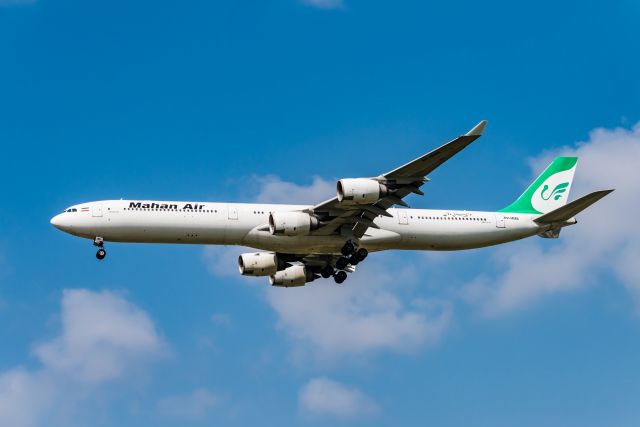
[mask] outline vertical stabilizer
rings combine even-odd
[[[513,213],[545,214],[565,205],[569,196],[570,189],[577,164],[577,157],[557,157],[529,187],[525,191],[517,200],[508,206],[498,212]]]

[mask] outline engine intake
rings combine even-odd
[[[310,231],[318,228],[319,223],[317,218],[305,212],[274,212],[269,215],[269,228],[272,235],[282,234],[288,236],[295,236],[308,235]]]
[[[269,281],[272,286],[285,287],[289,287],[302,286],[311,281],[314,280],[314,276],[311,272],[307,271],[306,267],[301,265],[294,265],[280,271],[278,271],[274,274],[270,276]]]
[[[240,274],[248,276],[268,276],[276,274],[278,266],[278,259],[275,253],[267,252],[258,252],[256,253],[245,253],[240,255],[238,259],[238,266]]]
[[[338,201],[342,203],[359,204],[367,204],[374,203],[384,196],[388,194],[388,187],[375,180],[366,178],[353,178],[349,179],[342,179],[337,182],[337,193]]]

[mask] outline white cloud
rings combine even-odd
[[[218,396],[205,389],[199,388],[188,394],[168,397],[159,401],[157,409],[159,415],[165,417],[169,417],[174,419],[190,421],[205,419],[209,414],[218,404],[220,400]]]
[[[31,372],[21,368],[15,368],[0,374],[0,425],[16,427],[24,427],[40,425],[43,420],[44,414],[52,410],[57,391],[53,378],[45,372]]]
[[[47,368],[73,376],[84,382],[101,382],[120,377],[131,363],[156,353],[161,349],[162,343],[151,320],[146,313],[133,305],[117,294],[107,291],[98,293],[86,290],[64,290],[62,302],[62,332],[61,336],[49,342],[36,346],[35,353],[39,359]]]
[[[310,6],[322,9],[339,9],[344,7],[343,0],[301,0],[302,3]]]
[[[436,343],[449,324],[453,307],[447,302],[435,299],[423,300],[415,298],[404,301],[399,297],[399,284],[414,280],[412,267],[389,269],[393,259],[383,260],[384,255],[374,254],[368,259],[369,265],[352,275],[344,285],[338,286],[330,280],[309,283],[305,288],[294,289],[266,288],[267,299],[278,315],[278,328],[284,331],[297,346],[295,351],[304,353],[302,359],[307,359],[310,354],[322,361],[329,361],[349,356],[356,356],[375,351],[385,350],[403,353],[413,352],[424,346]]]
[[[41,364],[40,369],[28,370],[19,367],[0,373],[0,424],[21,427],[51,425],[51,418],[72,411],[74,406],[86,401],[99,387],[124,378],[134,373],[134,369],[162,354],[165,346],[148,316],[145,312],[125,300],[122,296],[108,291],[96,292],[85,290],[65,290],[62,299],[62,332],[57,338],[36,346],[34,352]]]
[[[239,277],[238,262],[239,255],[245,252],[255,252],[255,249],[233,246],[206,246],[203,252],[203,258],[210,273],[216,276],[227,277]]]
[[[629,129],[596,129],[590,133],[590,140],[553,152],[545,153],[532,161],[533,168],[539,172],[555,155],[574,155],[580,157],[571,196],[576,198],[595,190],[613,188],[617,190],[578,216],[578,224],[563,230],[560,239],[553,242],[531,239],[527,241],[498,249],[496,253],[496,262],[499,268],[497,278],[479,278],[463,289],[463,296],[472,301],[479,303],[487,314],[492,315],[508,312],[530,304],[546,295],[578,290],[602,281],[602,272],[616,276],[634,296],[640,308],[640,242],[640,222],[636,221],[634,215],[640,208],[640,167],[640,123]]]
[[[306,413],[314,415],[327,415],[342,419],[350,419],[372,415],[378,412],[378,406],[368,397],[359,390],[355,388],[349,387],[327,378],[314,378],[307,383],[299,392],[299,405],[301,410]]]
[[[262,177],[255,177],[254,180],[260,187],[260,191],[255,200],[258,203],[275,203],[306,204],[313,205],[336,196],[335,182],[326,181],[318,177],[314,177],[311,185],[306,186],[284,181],[277,177],[271,175]]]

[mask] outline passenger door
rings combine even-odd
[[[237,220],[238,218],[238,209],[236,205],[228,205],[228,219],[233,220]]]
[[[102,217],[103,215],[102,205],[98,203],[92,205],[91,208],[92,217]]]
[[[398,216],[398,220],[400,225],[408,225],[408,214],[407,210],[403,209],[396,209],[396,210]]]
[[[504,228],[506,227],[505,223],[505,219],[503,215],[499,214],[497,214],[495,215],[496,223],[496,227],[499,228]]]

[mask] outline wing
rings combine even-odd
[[[311,212],[320,219],[322,225],[312,234],[317,235],[333,235],[345,226],[349,227],[354,237],[361,238],[369,227],[378,228],[373,221],[378,215],[393,216],[386,210],[395,205],[408,206],[403,198],[412,193],[420,195],[424,194],[419,187],[429,180],[426,176],[481,136],[488,122],[483,120],[467,133],[439,147],[410,162],[391,171],[373,178],[390,189],[390,193],[373,203],[361,205],[346,205],[339,202],[337,196],[312,208]]]

